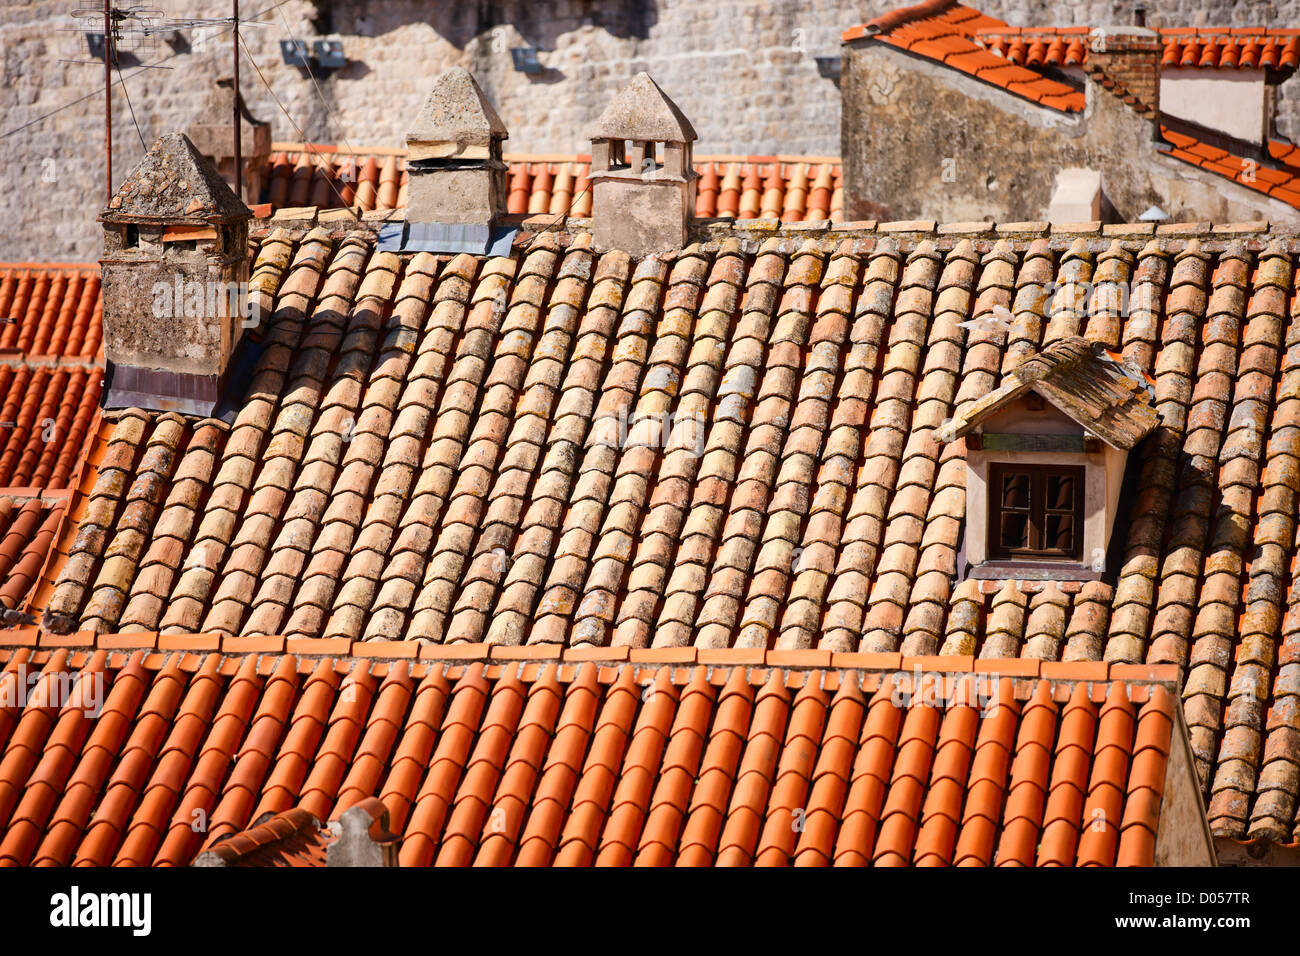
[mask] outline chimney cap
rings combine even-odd
[[[462,67],[454,67],[440,74],[406,138],[407,144],[456,142],[462,146],[489,147],[494,140],[508,139],[508,130],[469,71]]]
[[[678,107],[646,72],[641,72],[609,103],[599,118],[589,129],[589,138],[596,141],[604,139],[682,143],[694,142],[697,138],[696,131]]]
[[[252,219],[252,213],[225,182],[212,162],[202,155],[184,133],[176,132],[158,138],[141,162],[130,173],[101,213],[99,220],[108,223],[128,223],[132,222],[178,224],[223,223]]]

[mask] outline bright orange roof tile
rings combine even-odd
[[[799,670],[543,658],[526,665],[491,662],[482,644],[469,661],[280,656],[259,668],[256,653],[155,654],[123,647],[91,653],[31,649],[21,636],[0,640],[0,686],[39,672],[26,708],[0,710],[0,861],[10,864],[186,865],[275,866],[323,866],[334,836],[318,824],[356,806],[366,810],[378,843],[397,836],[401,865],[982,865],[1033,856],[1013,845],[1042,843],[1052,862],[1145,865],[1154,863],[1165,763],[1175,743],[1173,697],[1162,684],[1078,681],[1062,721],[1034,722],[1083,673],[1048,679],[984,676],[984,684],[945,685],[944,697],[915,682],[909,658],[901,671]],[[59,674],[99,687],[100,717],[49,698]],[[1087,688],[1106,693],[1096,738],[1072,732],[1072,713],[1098,714]],[[1031,778],[1047,796],[1047,813],[1015,810]],[[1090,837],[1094,806],[1115,823],[1105,839]]]
[[[54,356],[94,361],[100,350],[99,293],[100,279],[97,264],[28,263],[0,263],[0,318],[4,323],[0,336],[0,353],[12,350],[28,355],[45,357]]]
[[[30,596],[54,543],[64,513],[66,501],[62,499],[46,500],[37,489],[30,489],[36,496],[18,500],[0,493],[0,607],[7,611],[21,610]]]
[[[565,645],[638,662],[714,654],[761,664],[770,647],[784,666],[843,666],[833,654],[921,652],[970,670],[1009,656],[1031,676],[1065,666],[1107,672],[1103,658],[1189,667],[1187,721],[1216,832],[1291,837],[1296,796],[1284,767],[1300,763],[1285,727],[1233,706],[1257,664],[1232,654],[1266,632],[1289,667],[1300,622],[1284,602],[1294,574],[1289,557],[1214,543],[1227,525],[1274,536],[1274,500],[1289,481],[1288,431],[1299,395],[1287,329],[1295,253],[1266,233],[1243,245],[1206,226],[1161,226],[1152,245],[1070,236],[960,239],[914,223],[905,231],[847,240],[772,238],[750,253],[733,237],[661,259],[593,253],[587,236],[528,235],[509,257],[377,254],[369,233],[264,236],[254,271],[267,304],[264,359],[232,426],[131,412],[90,428],[89,455],[32,601],[60,629],[155,633],[161,649],[200,652],[278,634],[289,650],[377,658],[426,645],[445,655],[478,640],[525,661]],[[1150,375],[1163,413],[1187,423],[1144,456],[1132,521],[1116,522],[1126,560],[1108,580],[1057,594],[1047,615],[1038,613],[1036,585],[962,580],[956,568],[965,512],[965,448],[935,445],[927,432],[970,398],[996,387],[1007,355],[1026,355],[1054,335],[1094,338]],[[290,725],[294,741],[267,763],[222,742],[208,754],[177,741],[188,774],[231,760],[241,772],[275,779],[249,811],[277,813],[303,803],[315,816],[369,788],[373,768],[311,776],[294,755],[329,740],[351,754],[394,746],[333,698],[344,675],[328,668],[291,678],[295,707],[241,703],[221,719],[244,735]],[[1065,278],[1081,271],[1148,290],[1164,320],[1154,332],[1110,310],[1041,322],[1008,345],[959,324],[1002,304],[1031,276]],[[681,831],[685,857],[717,856],[723,825],[707,808],[674,823],[630,790],[623,803],[584,792],[585,816],[573,824],[566,854],[620,857],[627,840],[592,836],[607,816],[622,830],[641,812]],[[424,740],[409,761],[472,759],[487,777],[534,772],[464,735]],[[1220,465],[1209,474],[1217,495],[1237,486],[1248,458],[1258,496],[1223,496],[1225,513],[1195,510],[1202,486],[1174,464],[1197,447]],[[467,829],[479,810],[456,806],[441,776],[399,808],[400,815]],[[121,848],[96,829],[94,853],[184,856],[189,837],[137,828]],[[588,753],[601,715],[575,699],[553,718],[576,754]],[[542,817],[521,831],[525,856],[552,859],[564,821]],[[353,691],[371,706],[400,709],[411,690],[387,672]],[[755,859],[775,844],[737,817],[727,853]],[[601,760],[632,753],[638,725],[610,711],[622,734],[600,733]],[[665,445],[646,426],[664,409],[704,424]],[[865,778],[848,777],[851,830],[882,790]],[[943,847],[951,834],[923,805],[890,825],[927,831]],[[1187,561],[1213,568],[1193,614],[1181,598]],[[742,772],[724,751],[704,748],[700,772],[717,781]],[[561,803],[575,798],[563,769],[538,767],[535,781]],[[550,705],[538,701],[501,724],[551,726]],[[985,815],[971,818],[965,853],[991,853]],[[152,799],[177,810],[207,797],[164,787]],[[246,808],[234,798],[204,805],[231,827]],[[1246,764],[1277,784],[1259,795],[1238,785]],[[756,202],[772,163],[759,157],[747,170]],[[1275,713],[1295,696],[1285,680],[1264,696]],[[780,764],[747,780],[746,788],[776,788]],[[1228,425],[1229,408],[1261,424],[1257,432]],[[158,698],[170,727],[184,699]],[[833,183],[825,166],[810,180],[823,197]],[[445,690],[415,689],[436,710]],[[819,837],[808,858],[840,852]],[[285,411],[301,402],[313,409],[306,423]],[[720,699],[719,720],[745,709]],[[469,694],[456,707],[493,707]],[[1006,853],[1023,854],[1014,826]]]
[[[949,0],[927,0],[921,4],[896,10],[844,33],[844,41],[866,38],[888,43],[915,55],[932,59],[1051,108],[1069,112],[1083,110],[1085,95],[1069,86],[1020,67],[1009,69],[1007,60],[977,43],[975,37],[980,30],[993,29],[1007,30],[1006,24]]]
[[[1285,48],[1296,39],[1295,30],[1256,28],[1165,28],[1158,31],[1163,42],[1161,65],[1165,68],[1191,67],[1236,69],[1269,67],[1276,68],[1283,62]],[[989,51],[1016,64],[1034,67],[1058,67],[1086,63],[1087,51],[1081,35],[1089,33],[1090,27],[1054,27],[1050,26],[1017,28],[995,25],[975,31],[975,41]]]
[[[86,447],[86,437],[97,414],[103,371],[97,366],[17,362],[0,360],[0,488],[29,487],[56,489],[68,488]]]
[[[1300,148],[1281,141],[1269,141],[1268,148],[1270,156],[1280,164],[1277,168],[1269,167],[1254,157],[1233,155],[1221,147],[1197,140],[1188,133],[1162,126],[1161,133],[1172,146],[1168,155],[1231,179],[1243,186],[1271,196],[1296,208],[1300,208]]]

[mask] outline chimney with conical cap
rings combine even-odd
[[[506,211],[506,167],[501,154],[501,143],[509,136],[504,124],[469,71],[458,67],[441,73],[406,138],[408,149],[407,165],[409,181],[406,210],[407,223],[493,225]]]
[[[592,143],[593,239],[597,249],[619,249],[636,257],[680,248],[686,243],[688,226],[695,207],[698,174],[693,167],[692,146],[698,135],[681,111],[647,73],[640,73],[611,101],[589,132]]]

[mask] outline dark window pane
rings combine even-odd
[[[1057,549],[1068,552],[1073,551],[1074,529],[1074,519],[1072,515],[1046,515],[1045,520],[1045,536],[1044,547],[1050,549]]]
[[[1002,481],[1002,504],[1004,508],[1013,508],[1028,509],[1030,505],[1030,475],[1021,473],[1017,474],[1004,474]]]
[[[1028,535],[1029,523],[1028,514],[1004,513],[1002,517],[1001,540],[1001,547],[1016,549],[1028,547]]]
[[[1048,510],[1074,511],[1075,493],[1075,477],[1070,475],[1048,475],[1046,481],[1047,488],[1045,505]]]

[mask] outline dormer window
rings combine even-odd
[[[943,442],[965,437],[967,452],[967,503],[965,553],[969,576],[980,578],[1026,577],[1083,580],[1101,577],[1118,506],[1129,451],[1158,424],[1146,378],[1096,343],[1074,336],[1057,341],[1010,372],[999,389],[967,405],[939,431]]]
[[[1085,467],[1075,466],[992,464],[989,470],[989,537],[988,552],[992,557],[1004,560],[1023,558],[1047,558],[1077,561],[1081,559],[1083,542]]]

